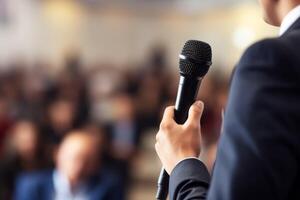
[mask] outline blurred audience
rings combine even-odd
[[[12,128],[7,139],[5,154],[0,161],[0,194],[2,195],[2,199],[10,199],[14,191],[14,186],[16,177],[21,173],[43,169],[49,167],[51,160],[47,160],[46,147],[43,143],[40,136],[38,128],[32,121],[26,120],[18,120]]]
[[[0,199],[10,200],[14,196],[18,199],[26,198],[35,199],[48,199],[55,193],[57,198],[70,199],[85,197],[90,200],[92,196],[101,199],[126,199],[131,181],[132,165],[140,150],[140,142],[146,132],[152,132],[158,128],[162,110],[165,106],[174,104],[176,96],[178,83],[178,72],[167,64],[167,51],[160,45],[153,48],[145,62],[133,66],[119,67],[108,63],[98,64],[94,67],[82,66],[79,53],[71,53],[66,57],[65,65],[60,72],[50,73],[50,64],[43,62],[39,62],[30,67],[26,63],[19,61],[0,73]],[[227,79],[216,73],[206,77],[201,87],[199,98],[205,102],[205,109],[202,121],[203,132],[211,135],[211,140],[215,140],[216,131],[220,131],[221,121],[221,110],[225,106],[227,97]],[[103,174],[107,167],[114,173]],[[118,180],[118,186],[106,179]],[[98,170],[96,161],[102,161]],[[118,192],[111,194],[111,190],[116,188]],[[108,198],[96,195],[113,195]],[[58,189],[56,184],[60,184],[62,190]],[[33,195],[44,195],[42,198]],[[78,133],[73,130],[83,130]],[[38,194],[32,191],[40,191]]]
[[[101,167],[100,156],[102,149],[102,140],[95,134],[84,131],[74,131],[67,135],[62,142],[58,150],[56,158],[56,166],[53,171],[37,172],[20,176],[16,185],[16,200],[32,200],[49,199],[66,200],[70,199],[87,200],[119,200],[123,199],[123,194],[119,192],[119,181]]]

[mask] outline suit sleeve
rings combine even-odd
[[[170,176],[170,199],[205,199],[207,195],[208,188],[210,180],[209,174],[204,164],[200,160],[194,159],[189,159],[182,161],[176,165],[172,172]]]
[[[300,139],[298,133],[299,129],[300,109],[299,82],[297,82],[297,75],[293,70],[293,63],[288,54],[289,49],[278,41],[273,39],[259,42],[247,50],[236,69],[232,82],[227,109],[225,115],[224,128],[221,137],[216,161],[212,179],[210,183],[205,181],[207,174],[203,173],[205,166],[199,161],[195,163],[186,161],[175,167],[170,178],[170,194],[171,200],[194,200],[198,199],[219,200],[241,200],[290,199],[298,172],[297,166],[298,148]]]

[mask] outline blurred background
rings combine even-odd
[[[178,55],[186,40],[191,39],[201,40],[211,44],[213,51],[213,64],[201,87],[199,98],[205,102],[205,112],[201,122],[203,131],[210,133],[214,141],[216,133],[220,131],[221,111],[226,105],[230,75],[232,70],[242,53],[251,43],[262,38],[276,36],[278,29],[270,26],[263,22],[257,1],[252,0],[92,0],[0,0],[0,188],[0,199],[9,199],[22,195],[22,177],[25,173],[29,178],[48,170],[60,170],[57,159],[57,154],[63,154],[59,149],[65,136],[75,130],[101,138],[98,159],[102,161],[96,165],[99,173],[108,168],[118,183],[118,189],[114,191],[120,194],[120,199],[141,200],[154,199],[157,178],[161,166],[154,150],[155,136],[165,106],[174,104],[178,82]],[[82,178],[87,180],[87,175]]]

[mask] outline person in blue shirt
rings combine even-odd
[[[36,172],[22,175],[18,178],[15,192],[15,200],[121,200],[125,197],[120,191],[118,178],[108,171],[100,168],[101,140],[97,135],[82,131],[75,131],[68,134],[61,143],[58,149],[56,159],[56,168],[52,171]]]

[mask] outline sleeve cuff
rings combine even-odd
[[[181,160],[174,168],[171,173],[170,176],[169,189],[171,194],[175,193],[177,187],[182,183],[186,181],[193,180],[199,182],[200,182],[205,185],[209,185],[210,181],[210,175],[205,165],[197,158],[192,157],[194,158],[189,158]]]
[[[185,158],[177,162],[177,163],[172,171],[176,168],[176,166],[180,164],[182,162],[183,162],[187,160],[194,159],[199,161],[201,160],[197,157],[188,157],[186,158]],[[171,173],[172,173],[172,172],[171,171]]]

